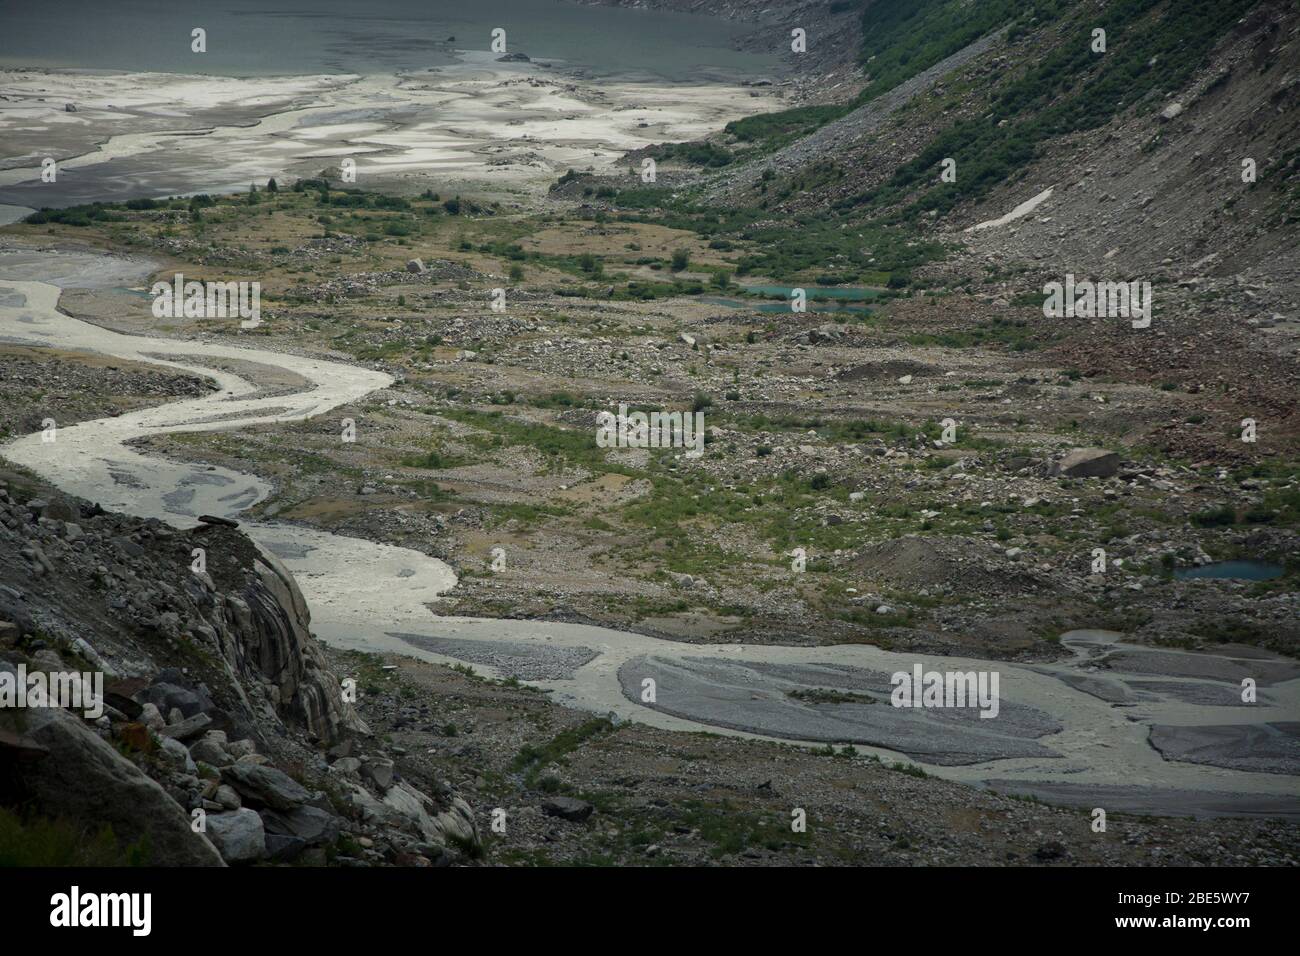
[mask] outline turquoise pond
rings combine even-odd
[[[1266,562],[1249,560],[1235,560],[1215,562],[1197,567],[1175,569],[1173,575],[1177,579],[1212,578],[1250,580],[1268,580],[1282,577],[1285,569],[1280,565]]]

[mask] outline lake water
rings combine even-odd
[[[1196,567],[1177,569],[1172,574],[1178,579],[1208,578],[1254,580],[1268,580],[1282,577],[1285,569],[1280,565],[1267,562],[1248,560],[1214,562]]]
[[[244,76],[329,73],[382,73],[435,66],[455,61],[457,49],[489,51],[492,29],[506,29],[507,50],[588,69],[589,73],[675,80],[769,76],[779,71],[775,37],[773,56],[732,50],[733,38],[753,27],[743,23],[687,14],[582,5],[564,0],[298,0],[274,4],[253,0],[0,0],[0,66],[94,69]],[[207,31],[207,53],[191,53],[191,31],[198,26]]]

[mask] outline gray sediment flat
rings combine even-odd
[[[1151,694],[1188,703],[1216,706],[1253,706],[1242,700],[1242,695],[1239,686],[1197,681],[1160,681],[1134,680],[1129,682],[1129,686]],[[1272,699],[1259,692],[1258,701],[1264,703],[1269,703]]]
[[[1277,683],[1300,677],[1300,665],[1280,659],[1267,660],[1261,659],[1246,661],[1214,655],[1149,650],[1124,647],[1115,650],[1105,661],[1111,670],[1129,674],[1148,674],[1158,676],[1198,678],[1239,683],[1244,678],[1252,678],[1260,685]]]
[[[1152,725],[1150,733],[1150,743],[1165,759],[1203,764],[1236,770],[1284,774],[1300,774],[1300,723],[1292,722],[1189,726]]]
[[[645,678],[655,680],[656,701],[646,705],[672,715],[723,727],[785,739],[878,746],[938,765],[960,765],[1013,757],[1052,757],[1056,754],[1033,739],[1061,730],[1061,724],[1047,713],[1002,699],[997,718],[982,719],[977,708],[901,708],[892,706],[890,674],[847,666],[765,664],[704,658],[673,659],[644,655],[627,660],[617,673],[625,697],[640,702]],[[811,688],[830,689],[859,694],[871,701],[820,702],[792,697],[790,693]]]
[[[491,641],[449,638],[398,632],[388,634],[423,650],[469,663],[474,663],[492,667],[507,677],[531,681],[572,679],[577,670],[597,656],[596,650],[583,647],[555,647],[506,641]]]
[[[1300,802],[1289,796],[1143,786],[1089,784],[1064,782],[1032,782],[1003,779],[989,779],[984,782],[989,788],[998,792],[1022,796],[1032,796],[1051,803],[1088,808],[1103,808],[1109,813],[1120,812],[1204,818],[1225,817],[1250,817],[1300,819]]]

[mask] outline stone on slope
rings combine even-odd
[[[594,810],[593,805],[585,801],[575,798],[563,796],[550,797],[541,804],[542,811],[549,816],[554,816],[572,822],[584,822],[591,816]]]
[[[1111,477],[1118,472],[1121,457],[1116,453],[1100,448],[1082,448],[1072,450],[1053,466],[1053,474],[1073,478],[1096,477]]]
[[[267,856],[266,836],[261,816],[246,807],[232,811],[206,814],[206,834],[227,863],[241,863],[254,862]]]
[[[26,740],[49,751],[48,757],[11,766],[13,778],[47,815],[67,817],[94,829],[108,824],[123,844],[147,843],[149,850],[148,864],[162,866],[222,866],[221,856],[207,839],[192,832],[189,815],[155,782],[69,712],[49,708],[31,708],[24,711]]]
[[[222,781],[233,788],[246,802],[283,811],[291,810],[307,802],[311,795],[305,788],[283,772],[272,767],[253,764],[236,763],[221,769]]]

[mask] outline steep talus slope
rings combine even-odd
[[[1121,266],[1127,273],[1169,277],[1242,275],[1284,285],[1279,296],[1294,301],[1300,276],[1294,258],[1300,199],[1296,192],[1300,172],[1300,13],[1293,4],[1265,3],[1240,22],[1186,86],[1161,100],[1162,109],[1120,115],[1104,126],[1064,138],[1014,182],[993,190],[985,201],[954,216],[954,226],[966,226],[1003,213],[1045,187],[1055,187],[1053,195],[1027,217],[1005,227],[980,231],[966,236],[974,252],[1031,261],[1060,270],[1067,265],[1080,274],[1110,272]],[[1243,182],[1244,159],[1255,161],[1258,182]]]
[[[932,89],[942,78],[997,47],[1003,39],[1003,31],[999,30],[981,38],[874,99],[854,109],[847,115],[780,149],[773,154],[760,157],[729,173],[725,179],[711,184],[703,193],[704,200],[715,202],[751,198],[755,183],[769,170],[788,177],[810,164],[850,154],[873,154],[867,162],[874,162],[877,155],[889,157],[890,153],[879,149],[875,137],[891,120],[895,111]],[[890,148],[895,150],[897,135],[891,135]]]

